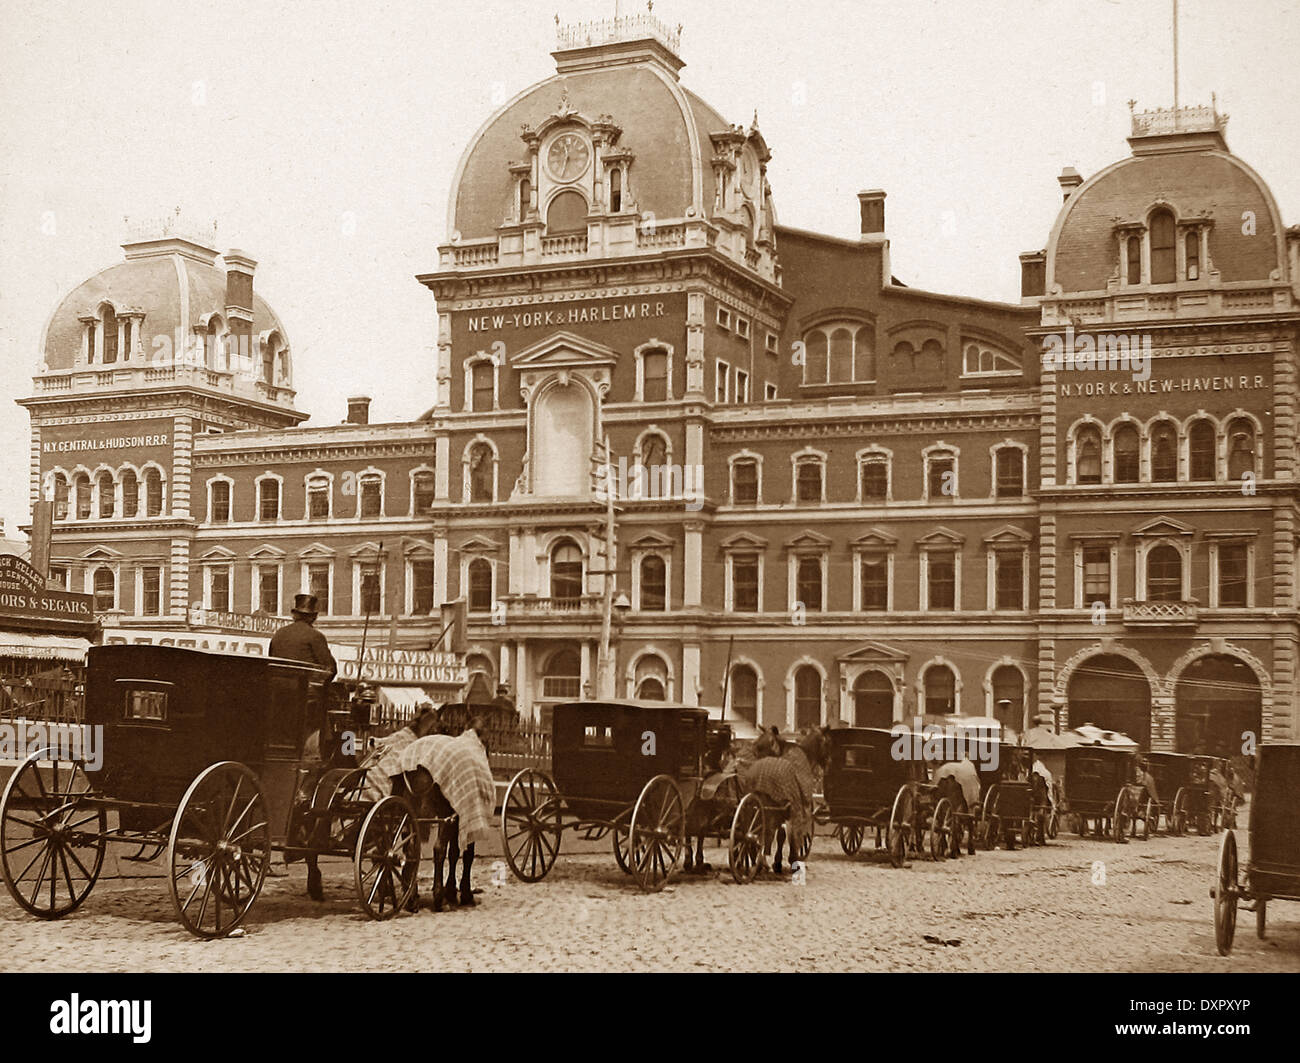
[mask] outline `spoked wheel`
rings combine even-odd
[[[365,817],[359,833],[354,861],[357,895],[366,913],[373,920],[388,920],[407,908],[415,897],[420,859],[420,831],[414,810],[403,796],[390,795],[375,803]]]
[[[753,793],[744,796],[738,804],[732,820],[728,861],[733,878],[739,884],[748,884],[754,880],[761,866],[765,842],[765,816],[761,800]]]
[[[1112,816],[1112,840],[1121,844],[1127,842],[1127,833],[1130,822],[1127,795],[1123,790],[1117,795]]]
[[[1158,812],[1154,800],[1148,798],[1145,808],[1143,819],[1142,840],[1149,840],[1152,833],[1152,822],[1158,819]]]
[[[1259,939],[1263,940],[1266,936],[1266,913],[1267,903],[1266,899],[1261,897],[1257,899],[1255,903],[1256,925],[1257,935]]]
[[[1176,836],[1181,836],[1186,832],[1188,821],[1185,805],[1185,794],[1181,788],[1177,793],[1174,801],[1173,812],[1171,818],[1171,831]]]
[[[860,850],[864,837],[864,829],[859,825],[842,825],[837,831],[842,848],[846,855],[853,856]]]
[[[351,848],[358,836],[357,830],[362,824],[366,815],[364,793],[366,782],[366,769],[332,769],[325,774],[317,785],[312,801],[313,811],[320,815],[328,816],[328,841],[331,848]]]
[[[1056,810],[1052,809],[1047,815],[1045,834],[1047,839],[1052,840],[1057,838],[1059,831],[1059,817]]]
[[[93,791],[81,762],[56,759],[48,748],[29,755],[11,775],[0,800],[0,869],[11,896],[29,913],[42,919],[55,919],[74,911],[90,893],[100,872],[106,846],[107,815],[102,808],[93,807]]]
[[[953,811],[951,802],[946,798],[940,798],[934,808],[928,833],[929,851],[932,860],[939,861],[949,856],[953,839]]]
[[[628,855],[628,817],[625,812],[615,820],[611,833],[613,850],[617,865],[624,874],[631,874],[631,867]]]
[[[248,767],[228,760],[208,767],[190,784],[177,809],[168,841],[169,889],[179,920],[191,933],[206,939],[226,936],[242,922],[258,896],[267,871],[271,843],[266,806],[257,779]]]
[[[662,890],[681,855],[685,839],[685,820],[683,803],[677,785],[670,776],[660,775],[651,779],[642,790],[632,814],[629,837],[629,853],[633,877],[641,889],[650,892]]]
[[[507,862],[515,875],[524,882],[536,882],[545,877],[558,856],[562,827],[559,798],[554,784],[546,774],[534,769],[525,769],[517,774],[509,785],[502,807],[502,842]]]
[[[1234,832],[1226,831],[1220,845],[1216,887],[1214,891],[1214,919],[1216,946],[1220,955],[1228,955],[1231,951],[1235,930],[1238,897],[1237,878],[1237,849]]]
[[[887,846],[892,867],[898,868],[904,865],[907,852],[910,847],[913,815],[913,796],[910,789],[904,785],[898,792],[892,807],[887,833]]]

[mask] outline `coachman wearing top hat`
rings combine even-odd
[[[331,683],[337,673],[337,664],[330,651],[326,637],[313,627],[318,614],[318,602],[315,596],[308,594],[297,594],[291,612],[294,620],[274,633],[270,641],[269,656],[298,661],[313,665],[329,672]]]

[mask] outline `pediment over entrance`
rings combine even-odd
[[[1162,516],[1144,524],[1133,530],[1131,534],[1135,537],[1191,537],[1194,533],[1194,528],[1187,524],[1169,517]]]
[[[908,652],[879,641],[868,641],[836,658],[842,664],[859,664],[874,663],[901,664],[908,659]]]
[[[574,368],[587,368],[599,365],[608,366],[618,363],[618,353],[612,349],[570,332],[562,331],[553,334],[519,351],[509,359],[511,366],[519,370],[530,369],[567,367]]]

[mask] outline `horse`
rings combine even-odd
[[[686,840],[684,871],[688,874],[705,874],[713,869],[704,859],[703,848],[706,831],[729,809],[734,809],[734,804],[728,799],[726,783],[735,776],[724,769],[724,762],[728,759],[731,749],[731,728],[726,725],[710,733],[704,756],[705,777],[694,800],[688,806],[686,814]],[[690,842],[693,837],[697,840],[693,854]]]
[[[811,847],[813,828],[812,811],[816,771],[824,771],[829,761],[830,746],[827,727],[814,728],[801,735],[795,743],[784,741],[773,726],[755,744],[756,758],[747,765],[742,765],[738,773],[743,791],[759,793],[774,804],[789,807],[788,819],[779,824],[771,836],[765,837],[765,858],[770,855],[772,836],[777,841],[773,869],[774,874],[782,874],[782,847],[786,847],[790,863],[805,858]]]
[[[320,731],[313,732],[304,743],[304,760],[320,758],[322,767],[318,778],[331,768],[346,768],[358,766],[366,769],[365,796],[376,800],[392,791],[391,784],[375,786],[371,778],[396,768],[398,762],[393,759],[407,745],[416,739],[436,732],[439,725],[439,713],[430,705],[426,705],[412,720],[390,735],[376,741],[359,766],[354,754],[344,752],[340,734],[330,735],[328,755],[322,756]],[[307,895],[314,901],[323,901],[322,877],[318,865],[317,849],[326,847],[332,824],[328,817],[320,817],[313,828],[306,846],[310,849],[304,855],[307,872]]]

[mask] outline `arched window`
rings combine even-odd
[[[1153,482],[1176,482],[1178,470],[1177,434],[1173,425],[1167,422],[1158,422],[1151,432],[1151,469]]]
[[[1141,283],[1141,240],[1137,237],[1128,237],[1127,242],[1127,284],[1132,285],[1137,285]]]
[[[996,453],[995,488],[995,497],[1022,497],[1025,492],[1024,452],[1017,447],[1005,446],[998,449]]]
[[[475,503],[490,502],[494,501],[494,491],[493,487],[494,473],[493,467],[494,463],[492,448],[486,442],[477,442],[470,447],[469,455],[470,501]]]
[[[231,486],[229,482],[222,480],[212,482],[210,488],[209,523],[225,523],[229,521],[231,516]]]
[[[471,367],[471,411],[476,412],[485,412],[493,410],[496,401],[495,380],[495,367],[490,360],[480,360]]]
[[[848,382],[854,380],[853,333],[846,327],[839,327],[831,331],[829,337],[829,381],[833,383]]]
[[[642,399],[647,402],[665,401],[668,397],[668,353],[662,349],[644,350],[641,355],[642,373]]]
[[[118,344],[119,330],[118,319],[112,307],[106,305],[103,309],[102,319],[104,332],[103,345],[103,364],[112,364],[116,362],[118,357]]]
[[[383,479],[378,473],[369,473],[358,476],[357,487],[359,498],[359,516],[364,519],[372,519],[381,517],[383,509]]]
[[[957,455],[950,451],[939,449],[925,455],[926,483],[926,498],[931,501],[948,501],[956,497],[957,487]]]
[[[543,696],[547,698],[575,698],[581,696],[581,660],[577,651],[569,647],[555,651],[548,659],[543,672]]]
[[[77,473],[73,480],[75,515],[78,520],[89,519],[91,514],[91,481],[89,475],[85,473]]]
[[[805,339],[805,350],[804,381],[809,384],[824,383],[828,380],[828,338],[825,332],[819,329],[809,333]]]
[[[1214,425],[1210,420],[1203,419],[1194,422],[1189,431],[1189,478],[1194,481],[1212,481],[1216,479],[1216,467],[1217,433]]]
[[[611,212],[616,213],[622,209],[622,174],[620,169],[616,168],[609,173],[609,208]]]
[[[799,459],[796,468],[796,501],[803,503],[814,503],[821,502],[823,497],[823,470],[820,458],[813,457]]]
[[[875,347],[873,330],[868,326],[862,326],[857,331],[854,338],[854,379],[861,381],[871,381],[875,379],[875,367],[874,363]]]
[[[306,489],[308,505],[308,520],[324,520],[330,517],[330,481],[328,476],[319,474],[308,476],[306,483]]]
[[[412,478],[413,511],[417,514],[424,513],[432,508],[435,502],[436,483],[434,473],[428,470],[424,470],[415,473]]]
[[[260,521],[271,522],[278,520],[280,511],[280,485],[278,480],[269,477],[258,481],[258,517]]]
[[[204,341],[205,349],[205,363],[207,368],[215,370],[224,368],[224,345],[222,341],[222,323],[219,317],[213,316],[209,321]]]
[[[1185,265],[1186,279],[1190,281],[1199,280],[1199,260],[1200,242],[1199,233],[1193,230],[1187,233],[1185,239]]]
[[[1114,483],[1138,483],[1140,478],[1140,437],[1137,428],[1130,424],[1121,424],[1113,434]]]
[[[472,654],[466,660],[466,667],[469,681],[465,697],[466,704],[485,704],[491,702],[493,695],[493,665],[489,658],[480,654]]]
[[[1229,479],[1239,480],[1256,473],[1255,452],[1255,434],[1254,425],[1246,418],[1237,418],[1228,425],[1228,465]]]
[[[822,679],[817,669],[809,665],[803,665],[795,672],[795,727],[799,729],[821,725],[822,720]]]
[[[862,458],[860,466],[860,488],[861,496],[864,501],[887,501],[889,490],[889,458],[878,454]]]
[[[69,510],[69,483],[67,477],[61,473],[56,473],[53,480],[54,520],[63,520],[67,518]]]
[[[493,572],[491,562],[483,558],[475,558],[468,563],[468,610],[472,612],[491,612],[493,605]]]
[[[1102,451],[1100,430],[1091,424],[1081,426],[1076,435],[1076,482],[1080,484],[1100,484],[1102,474],[1101,461]]]
[[[947,665],[935,664],[927,669],[924,676],[924,690],[925,714],[935,716],[948,715],[956,712],[956,688],[954,672]]]
[[[146,517],[153,517],[160,516],[163,511],[163,483],[162,476],[159,470],[155,468],[148,468],[144,476]]]
[[[1181,601],[1183,596],[1182,563],[1182,555],[1176,548],[1168,544],[1161,544],[1152,548],[1147,555],[1147,599],[1151,601]]]
[[[584,579],[583,560],[581,552],[575,544],[566,540],[556,545],[552,551],[550,568],[551,598],[567,602],[576,602],[582,598]]]
[[[139,481],[136,472],[130,468],[124,468],[120,474],[120,478],[122,497],[122,517],[133,518],[137,516],[139,505]]]
[[[563,233],[582,232],[586,231],[588,209],[586,200],[579,192],[567,190],[556,195],[550,204],[547,216],[547,232],[552,235]]]
[[[114,478],[111,472],[105,471],[99,474],[96,482],[98,494],[98,518],[107,519],[114,517],[116,507]]]
[[[1019,733],[1024,727],[1024,678],[1019,669],[1011,665],[1003,665],[994,670],[991,681],[993,706],[993,715],[1004,727]]]
[[[758,463],[756,459],[742,458],[732,462],[732,504],[737,505],[752,505],[758,503]]]
[[[730,709],[732,714],[757,726],[758,698],[758,675],[750,665],[742,664],[734,666],[731,673],[729,689]]]
[[[930,339],[923,344],[918,359],[918,363],[923,370],[937,374],[936,380],[942,377],[945,371],[945,348],[938,340]]]
[[[665,700],[667,695],[668,671],[666,663],[656,654],[645,654],[637,661],[634,682],[635,696],[640,699],[660,701]]]
[[[1174,217],[1170,211],[1162,209],[1153,212],[1150,219],[1151,284],[1173,283],[1176,279],[1176,246]]]
[[[640,607],[641,611],[665,611],[667,597],[666,576],[666,563],[659,554],[648,554],[640,562],[639,583]]]
[[[638,462],[648,471],[655,468],[663,469],[667,463],[668,441],[661,433],[651,432],[643,436],[639,445]],[[651,491],[659,485],[651,483]]]
[[[94,608],[96,612],[105,612],[116,608],[116,576],[112,569],[105,567],[100,567],[95,570],[92,580]]]

